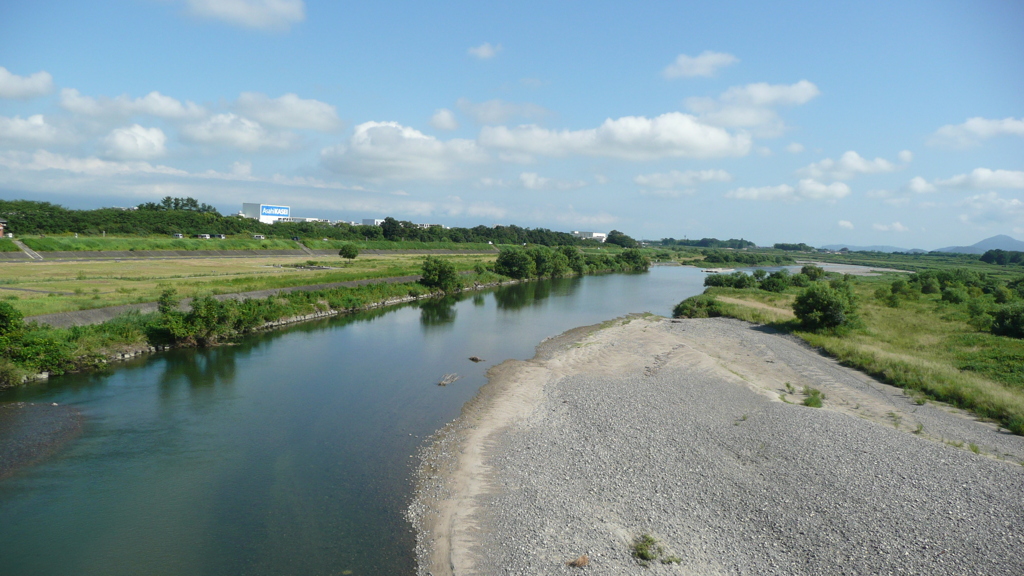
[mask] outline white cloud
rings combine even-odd
[[[791,186],[783,184],[784,185],[757,187],[742,187],[729,191],[724,195],[729,198],[748,200],[791,200],[795,199],[795,189]]]
[[[975,117],[957,125],[945,125],[938,129],[928,142],[932,145],[960,147],[966,147],[978,145],[981,140],[1003,135],[1009,135],[1024,136],[1024,118],[1018,119],[1010,117],[1002,119],[990,119]]]
[[[12,118],[0,116],[0,141],[15,144],[24,144],[35,145],[51,143],[59,139],[60,135],[56,127],[46,122],[45,117],[39,113],[23,120],[19,115]]]
[[[692,186],[702,182],[709,182],[714,181],[727,182],[732,180],[732,176],[724,170],[709,170],[680,172],[675,170],[665,173],[656,173],[645,175],[639,175],[634,178],[634,182],[639,185],[664,189],[674,188],[680,186]]]
[[[848,195],[851,191],[846,184],[839,182],[827,185],[812,179],[802,179],[796,188],[788,185],[757,187],[741,187],[728,192],[724,195],[729,198],[748,200],[783,200],[787,201],[808,200],[818,200],[835,201]]]
[[[852,230],[854,229],[854,226],[852,222],[845,220],[839,220],[837,224],[838,224],[838,226],[845,229]]]
[[[470,48],[466,51],[471,55],[481,60],[493,58],[502,50],[501,44],[493,45],[488,42],[485,42],[479,46]]]
[[[270,126],[295,129],[308,129],[322,131],[332,131],[341,128],[342,122],[338,117],[334,106],[312,99],[300,99],[295,93],[289,93],[273,100],[262,93],[245,92],[241,94],[236,104],[238,111],[243,115]]]
[[[880,231],[905,232],[910,230],[909,229],[898,221],[890,224],[873,224],[873,229]]]
[[[718,69],[735,63],[739,61],[736,57],[731,54],[705,51],[696,57],[680,54],[673,63],[669,65],[662,71],[662,75],[668,79],[683,77],[693,77],[698,76],[709,77],[714,75]]]
[[[502,124],[513,118],[538,119],[551,113],[541,106],[529,103],[518,103],[506,102],[499,99],[495,99],[480,103],[474,103],[464,98],[460,98],[456,104],[461,111],[479,124]]]
[[[567,181],[555,180],[540,176],[536,173],[528,172],[522,172],[519,177],[520,182],[523,187],[530,190],[566,190],[577,189],[586,186],[586,181]]]
[[[939,180],[935,183],[941,186],[945,186],[976,189],[1007,188],[1024,188],[1024,171],[998,170],[993,170],[985,168],[977,168],[969,174],[961,174],[946,180]]]
[[[649,160],[672,157],[702,157],[743,156],[750,152],[751,138],[745,134],[732,135],[724,129],[703,124],[691,115],[674,112],[653,118],[639,117],[627,117],[607,120],[596,129],[553,131],[534,125],[527,125],[514,128],[485,126],[481,131],[479,141],[484,146],[532,155],[555,156],[577,155],[609,157],[631,160]]]
[[[40,71],[27,76],[20,76],[12,73],[0,65],[0,98],[15,99],[28,99],[49,94],[53,89],[52,77],[48,72]]]
[[[961,220],[968,223],[984,226],[989,224],[1024,223],[1024,201],[1017,198],[1003,198],[995,191],[968,197],[959,204],[968,211],[960,216]]]
[[[792,154],[797,154],[802,153],[805,149],[803,145],[799,143],[793,142],[786,146],[785,150]]]
[[[321,161],[328,168],[340,173],[376,179],[444,179],[456,177],[462,165],[488,161],[487,155],[474,141],[462,139],[442,141],[395,122],[368,122],[357,126],[347,146],[341,145],[329,147],[322,150]]]
[[[918,193],[930,193],[936,191],[936,187],[920,176],[916,176],[909,181],[907,187],[911,192]]]
[[[257,122],[236,115],[231,112],[214,116],[200,123],[186,126],[182,128],[181,133],[185,139],[198,143],[232,147],[252,151],[264,148],[289,148],[293,143],[294,139],[293,135],[287,133],[279,134],[271,134]]]
[[[820,90],[812,83],[806,80],[802,80],[792,85],[759,83],[750,84],[743,86],[732,87],[720,96],[720,100],[728,103],[764,107],[787,105],[802,105],[820,95]]]
[[[801,179],[798,185],[797,192],[800,197],[813,200],[836,200],[844,197],[850,194],[850,187],[841,181],[826,185],[813,179]]]
[[[151,92],[143,97],[133,99],[125,94],[112,99],[108,97],[95,98],[81,95],[78,90],[65,88],[61,91],[60,104],[65,109],[74,113],[92,116],[118,116],[125,117],[137,115],[149,115],[173,119],[195,119],[203,117],[206,113],[205,109],[190,101],[183,104],[177,99],[163,95],[156,91]]]
[[[662,198],[677,198],[684,195],[692,195],[696,193],[696,190],[692,189],[676,190],[678,189],[662,189],[643,189],[639,190],[639,194],[643,196],[650,196]]]
[[[883,173],[895,171],[899,167],[888,161],[878,157],[873,160],[867,160],[854,151],[846,151],[838,161],[827,158],[819,162],[813,163],[795,172],[800,176],[815,178],[826,178],[836,180],[848,180],[859,174],[866,174]]]
[[[701,120],[718,126],[755,129],[759,137],[779,137],[785,132],[785,126],[778,114],[773,108],[783,106],[802,105],[821,93],[814,84],[804,79],[791,85],[773,85],[761,83],[732,87],[715,99],[703,97],[689,98],[684,102],[689,110],[700,115]]]
[[[459,125],[452,111],[448,109],[438,109],[430,119],[430,124],[435,128],[441,130],[454,130],[458,129]]]
[[[900,161],[904,163],[908,163],[912,162],[914,156],[912,152],[908,150],[903,150],[898,153],[898,157]]]
[[[166,153],[166,136],[160,128],[147,128],[135,124],[130,127],[116,129],[110,132],[104,140],[108,155],[121,159],[149,159],[161,156]]]
[[[908,205],[910,202],[910,198],[904,197],[900,197],[896,198],[888,198],[883,200],[884,203],[896,207],[902,207]],[[921,203],[920,206],[924,206],[928,203]]]
[[[90,176],[108,177],[119,175],[140,174],[156,174],[180,176],[188,176],[187,172],[173,168],[159,165],[155,166],[145,162],[124,162],[108,161],[93,157],[83,158],[71,157],[53,153],[40,149],[25,160],[20,155],[8,154],[0,156],[0,165],[13,169],[35,171],[55,170]]]
[[[273,30],[288,30],[290,26],[305,19],[305,6],[303,0],[185,0],[189,10],[192,14],[202,17],[220,20],[232,24],[250,28]]]

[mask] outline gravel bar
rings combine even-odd
[[[532,361],[510,361],[492,369],[487,387],[423,450],[416,497],[408,514],[418,530],[418,574],[550,574],[829,575],[833,574],[1024,575],[1024,440],[950,407],[929,403],[919,406],[902,392],[827,359],[798,340],[731,319],[671,320],[638,316],[570,333],[541,345]],[[632,543],[641,535],[651,535],[661,547],[660,557],[645,568],[632,555]],[[825,392],[823,409],[801,405],[803,385]],[[581,569],[566,564],[584,554],[590,563]]]

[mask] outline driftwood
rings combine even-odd
[[[442,378],[438,383],[439,386],[445,386],[454,382],[461,378],[457,373],[448,373],[450,374],[445,374]]]
[[[485,360],[477,356],[472,356],[468,358],[470,359],[469,360],[476,363],[482,362]]]

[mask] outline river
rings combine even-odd
[[[486,369],[509,358],[528,359],[541,339],[636,311],[670,315],[673,304],[702,291],[703,272],[690,267],[655,267],[645,274],[614,274],[540,281],[318,321],[249,337],[232,346],[151,354],[102,373],[68,375],[0,394],[0,403],[21,402],[69,407],[81,421],[80,432],[48,456],[0,481],[0,575],[34,575],[373,574],[414,574],[414,536],[403,515],[411,495],[415,453],[429,435],[454,418],[485,382]],[[447,387],[436,384],[445,374],[462,376]]]

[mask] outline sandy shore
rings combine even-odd
[[[581,570],[604,574],[1021,574],[1024,563],[1024,440],[943,405],[918,405],[900,391],[842,367],[795,340],[746,323],[725,319],[671,321],[655,317],[637,317],[603,326],[578,329],[543,343],[531,361],[509,361],[491,369],[489,382],[456,420],[438,433],[423,454],[416,498],[409,511],[418,533],[418,574],[572,574],[566,562],[586,553],[590,565]],[[643,533],[655,536],[673,562],[642,568],[630,554],[631,542]],[[801,406],[804,385],[820,389],[826,397],[823,409]]]

